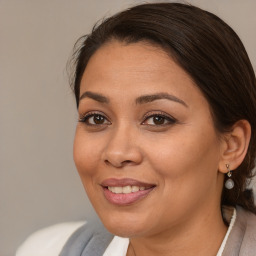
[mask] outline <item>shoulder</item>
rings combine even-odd
[[[87,255],[102,256],[108,246],[113,239],[114,235],[108,232],[102,224],[102,223],[98,221],[94,221],[86,224],[78,229],[73,233],[65,244],[59,256],[67,256],[71,255],[74,256]]]
[[[244,238],[245,242],[253,242],[255,246],[255,251],[256,249],[256,215],[246,210],[245,210],[241,207],[237,207],[237,225],[240,230],[244,230]]]
[[[237,206],[236,208],[237,212],[236,219],[233,227],[228,238],[227,244],[226,244],[223,256],[230,255],[255,255],[256,247],[256,215],[246,210],[245,210],[241,207]]]
[[[245,230],[245,232],[252,232],[256,237],[256,215],[246,210],[245,210],[241,207],[237,206],[236,208],[237,212],[237,224],[240,228]]]
[[[70,222],[57,224],[40,230],[34,233],[27,238],[23,244],[19,247],[17,251],[16,256],[35,256],[33,255],[42,256],[54,256],[59,255],[64,245],[72,234],[78,229],[86,223],[84,220],[80,222]]]

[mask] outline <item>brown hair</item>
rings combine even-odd
[[[253,169],[255,165],[256,145],[256,120],[255,116],[256,110],[256,83],[254,71],[242,42],[234,31],[223,21],[213,14],[194,6],[177,3],[156,3],[138,5],[115,15],[105,20],[100,24],[94,27],[92,33],[79,39],[76,45],[73,58],[75,66],[72,85],[76,97],[77,107],[79,103],[80,82],[89,59],[103,44],[113,39],[119,40],[128,44],[143,41],[147,41],[162,47],[192,78],[208,101],[210,105],[216,129],[221,132],[227,132],[238,120],[247,119],[251,125],[252,131],[251,139],[246,157],[242,163],[232,175],[235,185],[232,190],[223,189],[221,203],[227,205],[239,205],[252,212],[256,213],[252,191],[246,188],[253,175]]]

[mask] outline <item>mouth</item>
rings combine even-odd
[[[146,187],[133,186],[129,185],[127,186],[121,187],[109,186],[107,187],[109,191],[110,190],[112,193],[119,194],[125,194],[134,193],[140,191],[142,191],[146,190]]]
[[[105,198],[111,203],[113,204],[122,206],[123,205],[130,205],[148,196],[150,193],[156,186],[155,184],[150,184],[132,179],[110,179],[103,181],[101,185],[102,186]]]

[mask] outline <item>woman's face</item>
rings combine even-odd
[[[218,171],[222,142],[215,130],[207,101],[188,75],[162,50],[149,44],[143,43],[125,44],[113,40],[99,49],[91,58],[82,77],[80,93],[79,111],[79,121],[77,127],[74,144],[74,158],[76,166],[86,191],[96,211],[105,225],[112,233],[127,237],[133,237],[153,235],[163,231],[187,226],[207,217],[219,211],[220,197],[223,181],[223,176]]]

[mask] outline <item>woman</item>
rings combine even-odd
[[[109,18],[94,28],[91,34],[80,39],[74,57],[75,69],[73,87],[76,98],[79,118],[74,143],[74,160],[85,189],[90,200],[106,229],[87,224],[76,231],[65,244],[60,255],[129,255],[199,255],[253,255],[256,248],[256,210],[252,193],[247,186],[253,175],[256,141],[255,133],[256,123],[256,84],[254,72],[246,52],[239,38],[231,28],[216,16],[193,6],[176,3],[158,3],[137,6]]]

